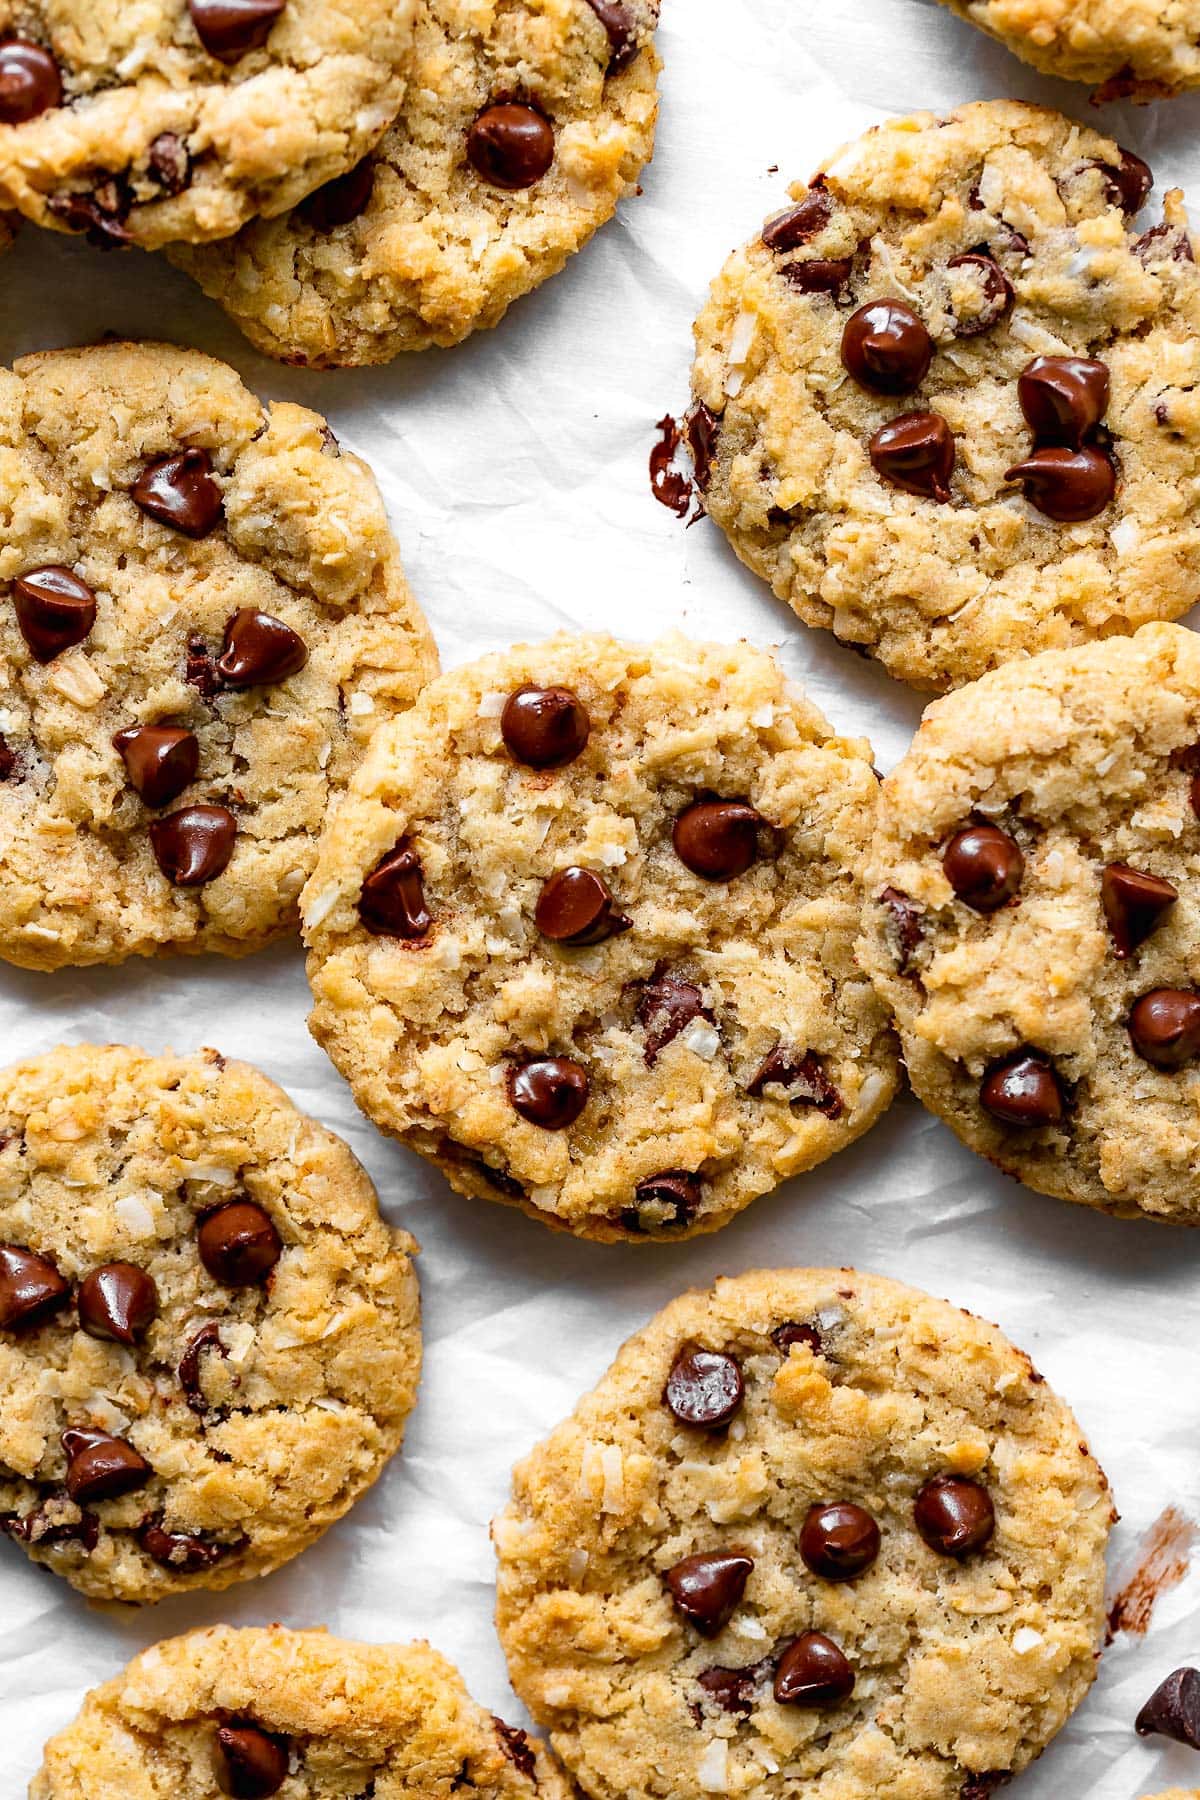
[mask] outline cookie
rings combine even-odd
[[[270,1572],[316,1540],[370,1486],[400,1444],[420,1372],[420,1334],[413,1240],[381,1223],[372,1184],[345,1144],[302,1114],[259,1071],[216,1054],[149,1056],[134,1048],[83,1045],[58,1050],[0,1073],[0,1534],[91,1598],[147,1603],[189,1588],[219,1588]]]
[[[839,738],[767,654],[747,646],[694,645],[677,636],[639,649],[596,634],[519,647],[440,678],[407,717],[381,729],[325,835],[303,902],[314,1003],[311,1026],[374,1123],[435,1162],[460,1193],[514,1204],[552,1226],[594,1239],[672,1238],[717,1228],[758,1196],[858,1138],[890,1104],[898,1072],[888,1021],[853,956],[862,861],[874,823],[877,786],[865,741]]]
[[[265,1629],[218,1626],[162,1642],[141,1654],[116,1678],[88,1695],[77,1719],[49,1743],[29,1800],[92,1800],[120,1794],[127,1800],[209,1800],[215,1793],[329,1800],[373,1793],[380,1800],[471,1800],[569,1800],[570,1787],[540,1741],[492,1716],[470,1697],[457,1670],[427,1644],[369,1645],[275,1625]]]
[[[903,1794],[907,1800],[978,1800],[1031,1761],[1066,1721],[1091,1684],[1103,1629],[1104,1548],[1113,1513],[1106,1482],[1068,1409],[996,1328],[900,1284],[846,1269],[751,1273],[678,1298],[626,1344],[594,1392],[515,1471],[513,1501],[492,1527],[499,1563],[498,1626],[515,1688],[580,1786],[595,1800],[652,1792],[666,1800],[725,1793],[761,1800],[819,1791],[846,1800]]]
[[[468,0],[427,0],[417,25],[414,70],[403,109],[377,151],[350,175],[319,192],[288,217],[251,225],[230,243],[178,248],[172,257],[224,308],[258,348],[287,362],[320,366],[382,363],[405,351],[450,344],[497,324],[511,303],[554,274],[609,219],[653,152],[658,60],[651,45],[659,0],[500,0],[482,9]]]
[[[343,784],[373,726],[408,705],[437,662],[427,628],[410,595],[374,478],[313,413],[291,404],[262,405],[222,363],[170,346],[117,344],[26,358],[0,377],[0,893],[0,957],[45,970],[171,950],[241,954],[292,930],[329,796]]]
[[[943,0],[953,11],[1004,44],[1020,58],[1046,74],[1100,86],[1096,101],[1122,100],[1151,101],[1200,84],[1200,46],[1195,17],[1188,4],[1163,4],[1163,0]]]
[[[863,960],[898,1021],[913,1089],[963,1141],[1033,1188],[1119,1214],[1200,1223],[1200,904],[1195,875],[1200,836],[1200,639],[1181,626],[1155,625],[1122,638],[1014,663],[930,707],[909,753],[884,784],[882,816],[868,871]]]
[[[1009,102],[981,102],[939,119],[927,113],[885,124],[840,153],[725,266],[696,325],[695,401],[688,428],[705,505],[739,555],[809,624],[825,627],[918,688],[952,688],[1013,657],[1079,643],[1185,613],[1200,583],[1200,406],[1200,280],[1179,192],[1166,195],[1163,222],[1143,231],[1135,221],[1151,187],[1150,169],[1111,140],[1052,112]]]
[[[171,241],[227,237],[252,217],[283,212],[356,164],[381,136],[404,96],[404,71],[412,49],[416,0],[144,0],[137,7],[101,0],[0,0],[0,202],[51,228],[84,234],[104,248],[137,244],[149,250]]]

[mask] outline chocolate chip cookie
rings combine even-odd
[[[0,0],[0,202],[51,228],[81,233],[106,248],[226,237],[254,216],[280,213],[356,164],[381,136],[404,96],[404,73],[412,48],[415,0],[179,0],[146,0],[134,7],[115,0]]]
[[[425,1643],[368,1645],[276,1625],[263,1629],[217,1626],[158,1644],[138,1657],[114,1680],[88,1694],[78,1718],[47,1745],[44,1765],[30,1788],[30,1800],[92,1800],[121,1794],[127,1800],[209,1800],[216,1792],[260,1800],[274,1794],[328,1800],[371,1794],[382,1800],[471,1800],[569,1800],[569,1785],[540,1741],[494,1717],[470,1697],[457,1670]]]
[[[370,1485],[399,1446],[414,1399],[421,1360],[413,1240],[381,1223],[371,1181],[343,1142],[296,1111],[281,1090],[254,1069],[216,1054],[152,1057],[132,1048],[83,1046],[60,1049],[0,1073],[0,1534],[89,1597],[145,1603],[188,1588],[219,1588],[269,1572],[315,1541]]]
[[[1030,1762],[1062,1726],[1091,1684],[1103,1628],[1104,1548],[1113,1513],[1106,1482],[1069,1410],[996,1328],[914,1290],[848,1269],[750,1273],[676,1300],[626,1344],[597,1388],[515,1471],[513,1501],[492,1527],[499,1561],[498,1625],[514,1686],[581,1787],[595,1800],[652,1792],[666,1800],[727,1793],[762,1800],[818,1791],[856,1800],[892,1793],[937,1800],[982,1797]]]
[[[877,786],[866,742],[838,737],[768,655],[748,646],[694,645],[678,637],[635,649],[599,635],[557,638],[490,657],[435,681],[409,716],[381,729],[326,833],[303,903],[314,1002],[311,1026],[375,1124],[437,1163],[459,1192],[517,1205],[549,1225],[597,1239],[671,1238],[716,1228],[778,1182],[818,1163],[866,1131],[890,1103],[898,1073],[887,1017],[853,958],[862,861],[874,823]]]
[[[1016,662],[930,707],[912,748],[883,786],[882,820],[868,871],[863,958],[898,1022],[912,1085],[922,1100],[969,1145],[1037,1190],[1121,1214],[1200,1224],[1200,900],[1195,889],[1200,832],[1200,639],[1180,626],[1151,625],[1132,636]]]
[[[654,147],[657,62],[652,43],[659,0],[504,0],[483,9],[466,0],[428,0],[417,23],[414,69],[404,107],[377,151],[346,176],[318,192],[288,217],[250,226],[231,242],[197,248],[180,246],[173,257],[227,310],[258,348],[285,361],[320,366],[385,362],[403,351],[450,344],[498,322],[512,302],[557,272],[632,190]]]
[[[1122,100],[1149,101],[1200,85],[1200,27],[1189,0],[1181,4],[1164,4],[1164,0],[943,0],[952,10],[1004,44],[1021,59],[1047,74],[1100,86],[1096,101]]]
[[[1136,221],[1153,184],[1149,167],[1108,138],[1045,109],[987,101],[938,119],[927,113],[887,123],[839,153],[724,268],[698,321],[689,435],[705,505],[740,557],[800,613],[918,687],[948,689],[1012,657],[1083,642],[1187,611],[1200,585],[1200,410],[1200,281],[1180,193],[1167,193],[1162,221],[1145,229]]]
[[[342,452],[319,416],[291,404],[261,405],[227,366],[170,346],[115,344],[27,358],[0,378],[0,892],[0,957],[43,970],[171,950],[244,953],[292,929],[329,795],[344,782],[374,724],[407,706],[436,664],[432,641],[408,590],[378,490],[364,464]]]

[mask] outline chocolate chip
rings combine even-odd
[[[663,1391],[663,1400],[680,1424],[716,1431],[727,1425],[741,1407],[745,1394],[740,1362],[730,1353],[709,1350],[694,1343],[687,1343],[677,1352]]]
[[[998,262],[992,256],[979,252],[970,252],[949,259],[947,269],[962,269],[978,281],[981,304],[978,312],[971,316],[955,315],[954,330],[956,338],[973,337],[993,328],[1012,306],[1015,299],[1015,292],[1012,284]]]
[[[1102,906],[1118,959],[1124,960],[1151,935],[1178,898],[1176,887],[1164,879],[1123,864],[1112,864],[1105,869],[1101,879]]]
[[[68,568],[58,565],[47,565],[29,571],[14,582],[14,605],[21,634],[38,663],[44,665],[66,650],[86,640],[95,624],[97,606],[94,591]]]
[[[869,440],[870,461],[879,476],[904,492],[942,502],[950,501],[949,482],[955,468],[956,452],[954,436],[946,420],[939,413],[916,411],[903,414],[880,427]]]
[[[216,1775],[221,1791],[235,1800],[264,1800],[278,1791],[289,1773],[289,1757],[286,1739],[271,1734],[243,1721],[220,1726],[217,1731]]]
[[[1022,413],[1040,444],[1078,448],[1104,417],[1110,394],[1110,373],[1103,361],[1077,356],[1037,356],[1026,366],[1018,380],[1018,398]]]
[[[663,1578],[676,1607],[705,1639],[717,1636],[728,1622],[742,1599],[748,1578],[754,1567],[754,1561],[744,1554],[716,1552],[687,1556],[672,1567]]]
[[[148,150],[148,166],[150,175],[167,197],[175,197],[189,186],[191,179],[191,160],[183,139],[173,132],[163,132],[152,141]]]
[[[41,46],[26,40],[12,38],[0,44],[0,125],[19,125],[61,104],[64,97],[59,67],[52,55]]]
[[[98,1516],[90,1510],[79,1508],[61,1491],[47,1496],[37,1508],[24,1515],[0,1514],[0,1530],[15,1541],[39,1547],[47,1547],[77,1542],[85,1554],[91,1555],[99,1541],[100,1523]]]
[[[775,254],[787,253],[804,245],[827,225],[833,213],[833,202],[825,187],[813,186],[795,206],[769,220],[762,230],[762,243]]]
[[[18,1245],[0,1242],[0,1329],[14,1331],[37,1328],[65,1304],[70,1294],[70,1285],[50,1258]]]
[[[1063,1093],[1056,1075],[1048,1059],[1038,1052],[1023,1049],[994,1066],[986,1075],[980,1088],[980,1102],[984,1110],[1003,1123],[1017,1127],[1036,1128],[1061,1123],[1065,1110]]]
[[[212,57],[225,63],[235,62],[250,51],[265,44],[276,21],[285,9],[285,0],[188,0],[190,14],[201,43]]]
[[[924,939],[923,908],[909,896],[894,887],[889,886],[880,892],[879,902],[886,912],[885,930],[890,950],[898,972],[905,975],[909,970],[913,959]]]
[[[118,182],[110,181],[89,193],[77,192],[50,195],[47,200],[48,211],[70,231],[83,234],[89,244],[104,250],[121,249],[134,241],[125,223],[132,202],[130,194]]]
[[[1128,1027],[1134,1050],[1146,1061],[1162,1070],[1174,1070],[1200,1057],[1200,993],[1160,987],[1137,1000],[1130,1013]]]
[[[17,770],[19,759],[17,753],[13,751],[5,738],[0,733],[0,782],[11,780]]]
[[[557,872],[544,883],[535,906],[535,923],[541,935],[554,942],[577,946],[594,945],[631,928],[632,921],[615,909],[612,896],[604,880],[591,870],[573,866]]]
[[[510,1725],[493,1715],[493,1722],[504,1756],[527,1778],[537,1784],[536,1758],[525,1730]]]
[[[1145,265],[1149,267],[1164,261],[1195,262],[1195,255],[1188,232],[1182,227],[1173,226],[1164,222],[1142,234],[1133,244],[1133,249]]]
[[[796,1321],[788,1321],[772,1330],[771,1337],[774,1344],[786,1357],[791,1347],[798,1344],[806,1346],[816,1355],[821,1354],[823,1349],[822,1340],[817,1329],[808,1323]]]
[[[569,1057],[532,1059],[509,1070],[508,1085],[510,1101],[515,1111],[528,1122],[545,1130],[557,1131],[566,1129],[578,1119],[587,1104],[590,1084],[587,1073],[579,1063]]]
[[[719,431],[719,420],[703,402],[697,402],[685,421],[687,440],[693,463],[696,485],[702,494],[706,492],[709,486]]]
[[[193,539],[201,539],[215,527],[223,514],[223,500],[210,455],[204,449],[194,448],[180,453],[157,459],[147,464],[130,491],[132,499],[147,516]]]
[[[842,334],[840,352],[842,364],[854,380],[870,391],[895,396],[911,394],[920,384],[929,370],[934,348],[932,338],[916,312],[902,300],[879,299],[859,307],[847,321]]]
[[[939,1555],[960,1560],[983,1549],[991,1540],[995,1527],[994,1507],[987,1488],[966,1478],[943,1475],[934,1478],[921,1489],[914,1504],[914,1523],[924,1542]]]
[[[702,1180],[698,1174],[684,1170],[667,1170],[641,1180],[635,1188],[636,1207],[628,1227],[637,1231],[643,1228],[644,1221],[638,1209],[653,1209],[664,1214],[663,1223],[681,1225],[690,1224],[699,1209],[702,1196]]]
[[[508,697],[501,716],[501,735],[510,755],[519,763],[538,770],[562,767],[576,760],[582,753],[588,741],[590,724],[587,713],[579,699],[571,690],[561,687],[541,688],[526,684]]]
[[[237,826],[235,816],[224,806],[203,804],[187,806],[150,822],[148,829],[152,850],[162,873],[173,885],[185,887],[202,885],[218,877],[228,865],[234,849]]]
[[[212,656],[202,637],[193,634],[188,640],[185,670],[185,681],[194,687],[204,700],[211,700],[220,691],[221,685]]]
[[[298,209],[300,216],[317,233],[326,234],[345,226],[362,216],[370,203],[375,187],[377,166],[373,158],[368,157],[346,173],[325,184],[303,201]]]
[[[652,494],[657,501],[680,518],[687,517],[693,497],[693,483],[674,463],[681,439],[680,427],[673,416],[667,412],[656,424],[660,439],[652,446],[649,458],[649,477]]]
[[[1141,210],[1154,184],[1152,171],[1142,158],[1123,147],[1119,147],[1120,161],[1118,165],[1096,162],[1090,165],[1099,170],[1104,178],[1105,190],[1110,203],[1119,207],[1127,216],[1134,216]]]
[[[849,1662],[839,1647],[827,1636],[818,1632],[807,1632],[793,1640],[784,1651],[777,1668],[773,1688],[774,1697],[779,1704],[792,1704],[813,1709],[825,1709],[841,1703],[853,1693],[856,1677]]]
[[[837,294],[849,280],[852,272],[852,261],[848,259],[816,259],[800,262],[792,262],[782,265],[781,273],[788,283],[804,293]]]
[[[229,1543],[220,1542],[195,1534],[170,1532],[165,1529],[161,1513],[143,1521],[137,1532],[138,1544],[152,1560],[177,1573],[195,1573],[212,1568],[225,1558],[245,1547],[245,1539]]]
[[[376,935],[394,937],[411,941],[425,938],[433,928],[433,919],[426,905],[423,884],[423,870],[420,858],[403,837],[391,851],[384,856],[363,882],[358,909],[360,918],[366,929]]]
[[[964,1772],[964,1779],[959,1789],[959,1800],[990,1800],[996,1789],[1007,1784],[1012,1778],[1012,1771],[987,1771],[972,1773]]]
[[[189,1339],[178,1366],[178,1376],[191,1410],[202,1414],[208,1410],[200,1382],[201,1357],[208,1350],[215,1350],[225,1359],[229,1354],[222,1340],[217,1322],[210,1320],[197,1329]]]
[[[757,859],[759,835],[767,823],[752,805],[740,800],[705,800],[692,803],[676,818],[672,833],[673,847],[681,862],[693,873],[706,881],[730,881],[745,873]]]
[[[1162,1735],[1194,1749],[1200,1749],[1200,1671],[1189,1666],[1175,1671],[1162,1682],[1138,1713],[1135,1728],[1139,1736]]]
[[[957,898],[976,912],[987,914],[1003,908],[1019,892],[1024,870],[1024,858],[1018,843],[1007,833],[991,823],[975,822],[956,833],[949,842],[942,856],[943,871]]]
[[[124,763],[130,782],[147,806],[159,808],[174,800],[195,780],[199,765],[199,741],[193,733],[185,729],[166,726],[141,725],[122,729],[115,734],[112,741]]]
[[[508,102],[490,106],[476,118],[467,135],[466,150],[468,159],[478,175],[491,186],[510,191],[528,189],[541,180],[552,166],[555,154],[554,128],[543,114],[526,104]]]
[[[636,22],[630,7],[621,0],[588,0],[588,4],[605,30],[609,40],[610,52],[607,73],[612,74],[622,72],[635,58],[639,50]]]
[[[766,1057],[747,1086],[747,1094],[759,1098],[768,1085],[779,1085],[786,1089],[790,1103],[812,1107],[831,1120],[840,1117],[844,1110],[844,1102],[839,1092],[826,1074],[818,1056],[810,1050],[800,1055],[780,1042]]]
[[[1005,472],[1005,482],[1022,482],[1026,498],[1038,510],[1055,522],[1076,523],[1098,516],[1111,503],[1116,487],[1116,469],[1109,455],[1097,446],[1085,445],[1079,448],[1053,447],[1035,449],[1026,459]]]
[[[753,1711],[756,1697],[755,1690],[768,1674],[773,1672],[773,1660],[768,1657],[757,1663],[740,1668],[733,1668],[717,1666],[704,1671],[698,1677],[698,1683],[712,1702],[725,1712],[745,1716]]]
[[[816,1575],[830,1582],[852,1581],[873,1565],[880,1551],[881,1535],[875,1519],[863,1508],[850,1501],[813,1506],[808,1513],[801,1533],[800,1548],[805,1565]]]
[[[260,1284],[277,1264],[283,1248],[275,1225],[265,1210],[251,1200],[227,1202],[207,1213],[199,1225],[197,1243],[200,1260],[212,1278],[226,1287],[241,1288]]]
[[[131,1348],[146,1331],[158,1313],[158,1295],[155,1282],[145,1270],[131,1263],[118,1261],[103,1265],[91,1271],[80,1285],[77,1298],[78,1315],[82,1329],[95,1338],[114,1341]]]
[[[116,1498],[144,1487],[154,1474],[150,1464],[126,1441],[105,1431],[86,1428],[72,1428],[63,1432],[61,1439],[63,1449],[68,1459],[66,1484],[69,1497],[78,1504]]]
[[[222,652],[216,663],[216,670],[223,684],[233,689],[278,683],[299,672],[308,661],[308,650],[300,635],[280,619],[254,608],[240,608],[226,623]]]
[[[644,988],[637,1010],[637,1020],[645,1032],[644,1061],[648,1067],[652,1067],[661,1051],[696,1018],[706,1014],[701,990],[689,982],[665,972],[660,965]]]

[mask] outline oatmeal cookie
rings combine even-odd
[[[953,11],[1006,45],[1016,55],[1045,74],[1100,86],[1096,101],[1122,100],[1149,101],[1200,85],[1200,14],[1194,0],[943,0]]]

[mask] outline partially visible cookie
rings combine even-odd
[[[997,1328],[917,1291],[850,1269],[751,1273],[678,1298],[625,1345],[595,1390],[515,1471],[513,1501],[492,1527],[498,1556],[498,1625],[514,1686],[573,1776],[593,1800],[650,1794],[673,1800],[717,1793],[766,1800],[820,1793],[841,1800],[981,1800],[1040,1753],[1089,1690],[1102,1637],[1105,1541],[1114,1515],[1106,1482],[1069,1410]]]
[[[595,1239],[674,1237],[718,1228],[758,1196],[852,1142],[887,1109],[898,1072],[889,1021],[853,958],[862,864],[874,823],[877,785],[866,742],[837,736],[768,654],[746,645],[695,645],[677,636],[643,648],[597,636],[559,637],[492,656],[433,682],[411,714],[378,732],[342,806],[333,813],[303,901],[314,1007],[310,1025],[375,1123],[435,1162],[460,1192],[516,1205],[549,1225]]]
[[[0,890],[0,957],[43,970],[167,950],[247,952],[292,929],[329,795],[345,781],[373,726],[409,705],[437,662],[427,627],[409,592],[378,489],[365,465],[342,451],[320,417],[292,404],[261,405],[229,367],[194,352],[163,345],[116,344],[28,357],[0,376]]]
[[[252,217],[282,212],[357,163],[379,138],[401,102],[414,28],[415,0],[146,0],[135,6],[110,0],[0,0],[0,202],[51,228],[82,233],[105,248],[134,243],[149,249],[180,239],[195,241],[228,236]]]
[[[264,1629],[218,1626],[157,1644],[135,1659],[115,1679],[89,1693],[76,1720],[47,1744],[43,1766],[30,1785],[30,1800],[161,1800],[210,1800],[214,1793],[292,1800],[347,1800],[350,1795],[376,1795],[378,1800],[569,1800],[571,1789],[540,1741],[494,1717],[470,1697],[457,1670],[426,1643],[369,1645],[275,1625]]]
[[[285,361],[320,366],[384,362],[404,351],[456,343],[473,331],[495,326],[513,301],[556,273],[631,192],[654,147],[657,61],[652,42],[659,0],[499,0],[482,8],[468,0],[427,0],[417,26],[414,68],[404,106],[380,148],[355,171],[314,196],[288,217],[250,226],[232,241],[198,248],[178,246],[173,256],[236,321],[258,348]]]
[[[838,153],[724,268],[696,325],[695,402],[689,432],[706,507],[739,554],[805,621],[878,658],[894,675],[925,689],[951,688],[1006,660],[1183,615],[1200,586],[1200,280],[1180,193],[1167,193],[1163,222],[1144,230],[1135,221],[1151,189],[1151,170],[1109,138],[1052,112],[1010,102],[982,102],[939,119],[928,113],[887,123]]]
[[[884,783],[881,822],[868,869],[863,958],[898,1023],[913,1088],[964,1141],[1033,1188],[1117,1213],[1200,1224],[1200,774],[1200,638],[1182,627],[1155,624],[1126,637],[1015,663],[930,707],[909,753]]]
[[[952,10],[1007,46],[1017,56],[1046,74],[1101,86],[1095,99],[1149,101],[1200,85],[1200,30],[1191,0],[1001,0],[943,0]]]
[[[256,1070],[213,1053],[153,1057],[133,1049],[82,1045],[58,1050],[0,1073],[0,1533],[91,1598],[146,1602],[193,1588],[221,1588],[271,1571],[316,1540],[369,1487],[398,1446],[415,1397],[421,1357],[414,1241],[380,1221],[374,1187],[345,1144],[296,1110],[281,1090]]]

